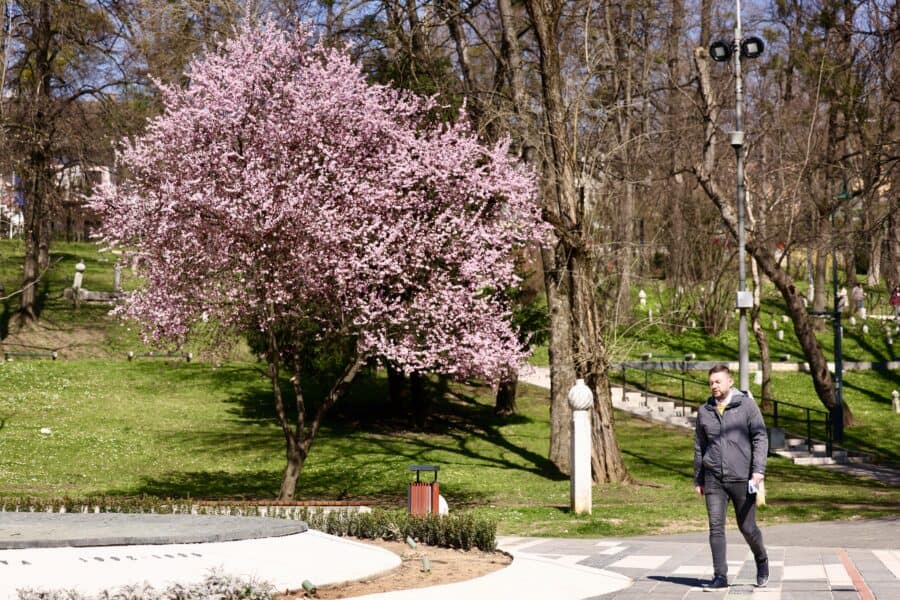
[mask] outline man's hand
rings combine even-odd
[[[752,473],[752,477],[751,477],[754,484],[758,486],[764,479],[764,475],[761,473]]]
[[[695,486],[695,490],[698,495],[703,496],[704,494],[704,487],[702,486]]]

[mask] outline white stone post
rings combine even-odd
[[[892,406],[895,414],[900,414],[900,393],[896,390],[892,390]]]
[[[570,459],[571,476],[570,483],[571,509],[577,514],[592,513],[592,492],[591,459],[592,446],[591,435],[591,409],[593,405],[593,393],[585,383],[583,379],[577,379],[575,384],[568,393],[568,403],[572,409]]]
[[[77,291],[81,288],[83,279],[83,273],[86,268],[85,264],[80,260],[75,266],[76,271],[73,282],[73,290]]]
[[[642,289],[640,289],[638,295],[640,307],[641,305],[642,307],[646,305],[647,296],[646,292]]]
[[[114,271],[113,288],[114,292],[121,292],[121,274],[122,268],[121,263],[117,260],[114,266]]]
[[[86,267],[83,261],[79,260],[75,267],[76,271],[73,282],[72,295],[73,303],[76,309],[79,307],[80,303],[82,280],[83,282],[83,272],[85,271]]]

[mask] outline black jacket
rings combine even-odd
[[[753,399],[743,392],[735,389],[723,415],[718,414],[715,399],[711,397],[698,411],[695,431],[694,474],[695,485],[703,486],[705,474],[710,473],[724,481],[747,481],[753,472],[765,474],[768,446],[767,431],[759,409]]]

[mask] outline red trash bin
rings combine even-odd
[[[408,483],[408,512],[414,515],[439,514],[439,485],[437,481],[437,475],[439,467],[431,465],[410,465],[407,470],[416,472],[416,481]],[[420,475],[424,472],[434,472],[434,480],[429,483],[420,481]]]

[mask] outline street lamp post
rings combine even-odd
[[[837,246],[833,241],[832,246],[832,271],[834,298],[833,326],[834,330],[834,351],[835,355],[834,362],[835,406],[832,417],[832,424],[833,440],[838,443],[843,441],[843,429],[842,370],[842,340],[841,311],[839,294],[838,271],[837,261],[838,257]],[[853,198],[852,194],[847,193],[846,184],[837,198],[838,202]],[[831,212],[832,239],[835,239],[835,215],[839,206],[835,206]]]
[[[749,390],[749,348],[747,310],[753,307],[753,296],[746,288],[746,268],[744,219],[745,207],[745,195],[743,149],[744,138],[743,123],[743,100],[741,62],[742,58],[755,58],[762,54],[764,47],[763,41],[755,36],[743,39],[741,25],[741,9],[740,0],[736,0],[736,18],[733,44],[718,40],[710,46],[710,54],[714,61],[723,62],[734,56],[736,102],[735,113],[735,130],[730,133],[730,144],[735,149],[737,185],[736,202],[737,214],[739,277],[736,306],[740,312],[738,337],[739,349],[739,390]]]

